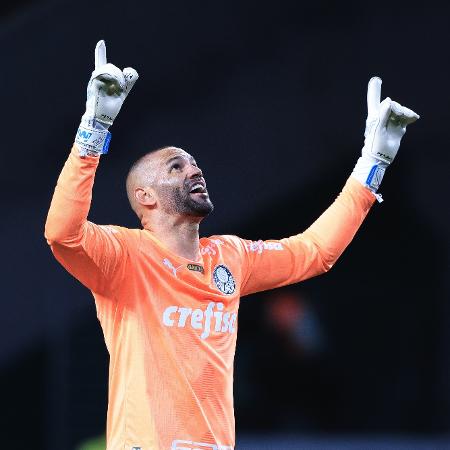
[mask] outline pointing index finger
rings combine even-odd
[[[377,76],[370,78],[368,85],[367,96],[368,117],[377,116],[379,111],[381,94],[381,88],[382,80]]]
[[[95,50],[95,67],[96,69],[103,65],[107,64],[106,51],[106,46],[104,40],[100,40],[97,44]]]

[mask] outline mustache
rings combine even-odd
[[[199,182],[203,184],[206,190],[206,182],[203,176],[199,175],[185,180],[183,184],[183,188],[184,190],[189,192],[194,184],[199,183]]]

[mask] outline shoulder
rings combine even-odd
[[[237,236],[233,235],[214,235],[200,240],[201,246],[205,250],[202,252],[208,252],[208,249],[219,251],[232,251],[242,253],[245,249],[245,241]]]
[[[138,243],[141,238],[141,234],[142,230],[138,229],[132,229],[120,226],[114,225],[96,225],[98,228],[100,230],[113,240],[123,243],[128,244]]]
[[[282,241],[274,240],[269,240],[265,241],[261,240],[253,241],[255,240],[244,239],[234,235],[222,235],[220,236],[214,236],[208,239],[216,239],[221,240],[223,245],[229,248],[233,248],[242,253],[250,253],[261,254],[265,250],[282,250],[284,249]]]

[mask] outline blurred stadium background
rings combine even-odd
[[[417,111],[423,118],[408,130],[398,157],[383,183],[384,204],[376,205],[349,249],[329,274],[293,287],[242,299],[235,373],[235,396],[238,449],[449,449],[450,399],[450,331],[448,219],[449,27],[450,6],[396,3],[264,1],[118,2],[14,0],[0,3],[2,166],[0,181],[2,196],[2,298],[0,362],[2,395],[2,448],[60,450],[102,448],[107,403],[107,355],[90,294],[55,262],[43,238],[43,227],[52,192],[84,108],[86,85],[93,67],[95,42],[106,39],[109,60],[120,67],[132,65],[141,77],[112,130],[113,138],[109,155],[103,159],[96,181],[91,221],[138,227],[125,197],[124,179],[131,162],[146,151],[167,144],[179,145],[196,156],[205,173],[216,211],[203,225],[203,235],[229,233],[252,239],[278,238],[302,231],[334,199],[353,167],[362,146],[366,109],[366,83],[373,74],[383,77],[382,96],[390,96]]]

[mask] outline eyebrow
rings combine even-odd
[[[172,157],[168,160],[167,160],[165,164],[168,165],[174,161],[177,160],[182,159],[184,158],[180,155],[177,155]],[[191,156],[190,155],[189,159],[191,163],[196,163],[195,159]]]
[[[168,165],[172,162],[181,158],[181,156],[177,155],[179,156],[175,156],[166,161],[166,165]]]

